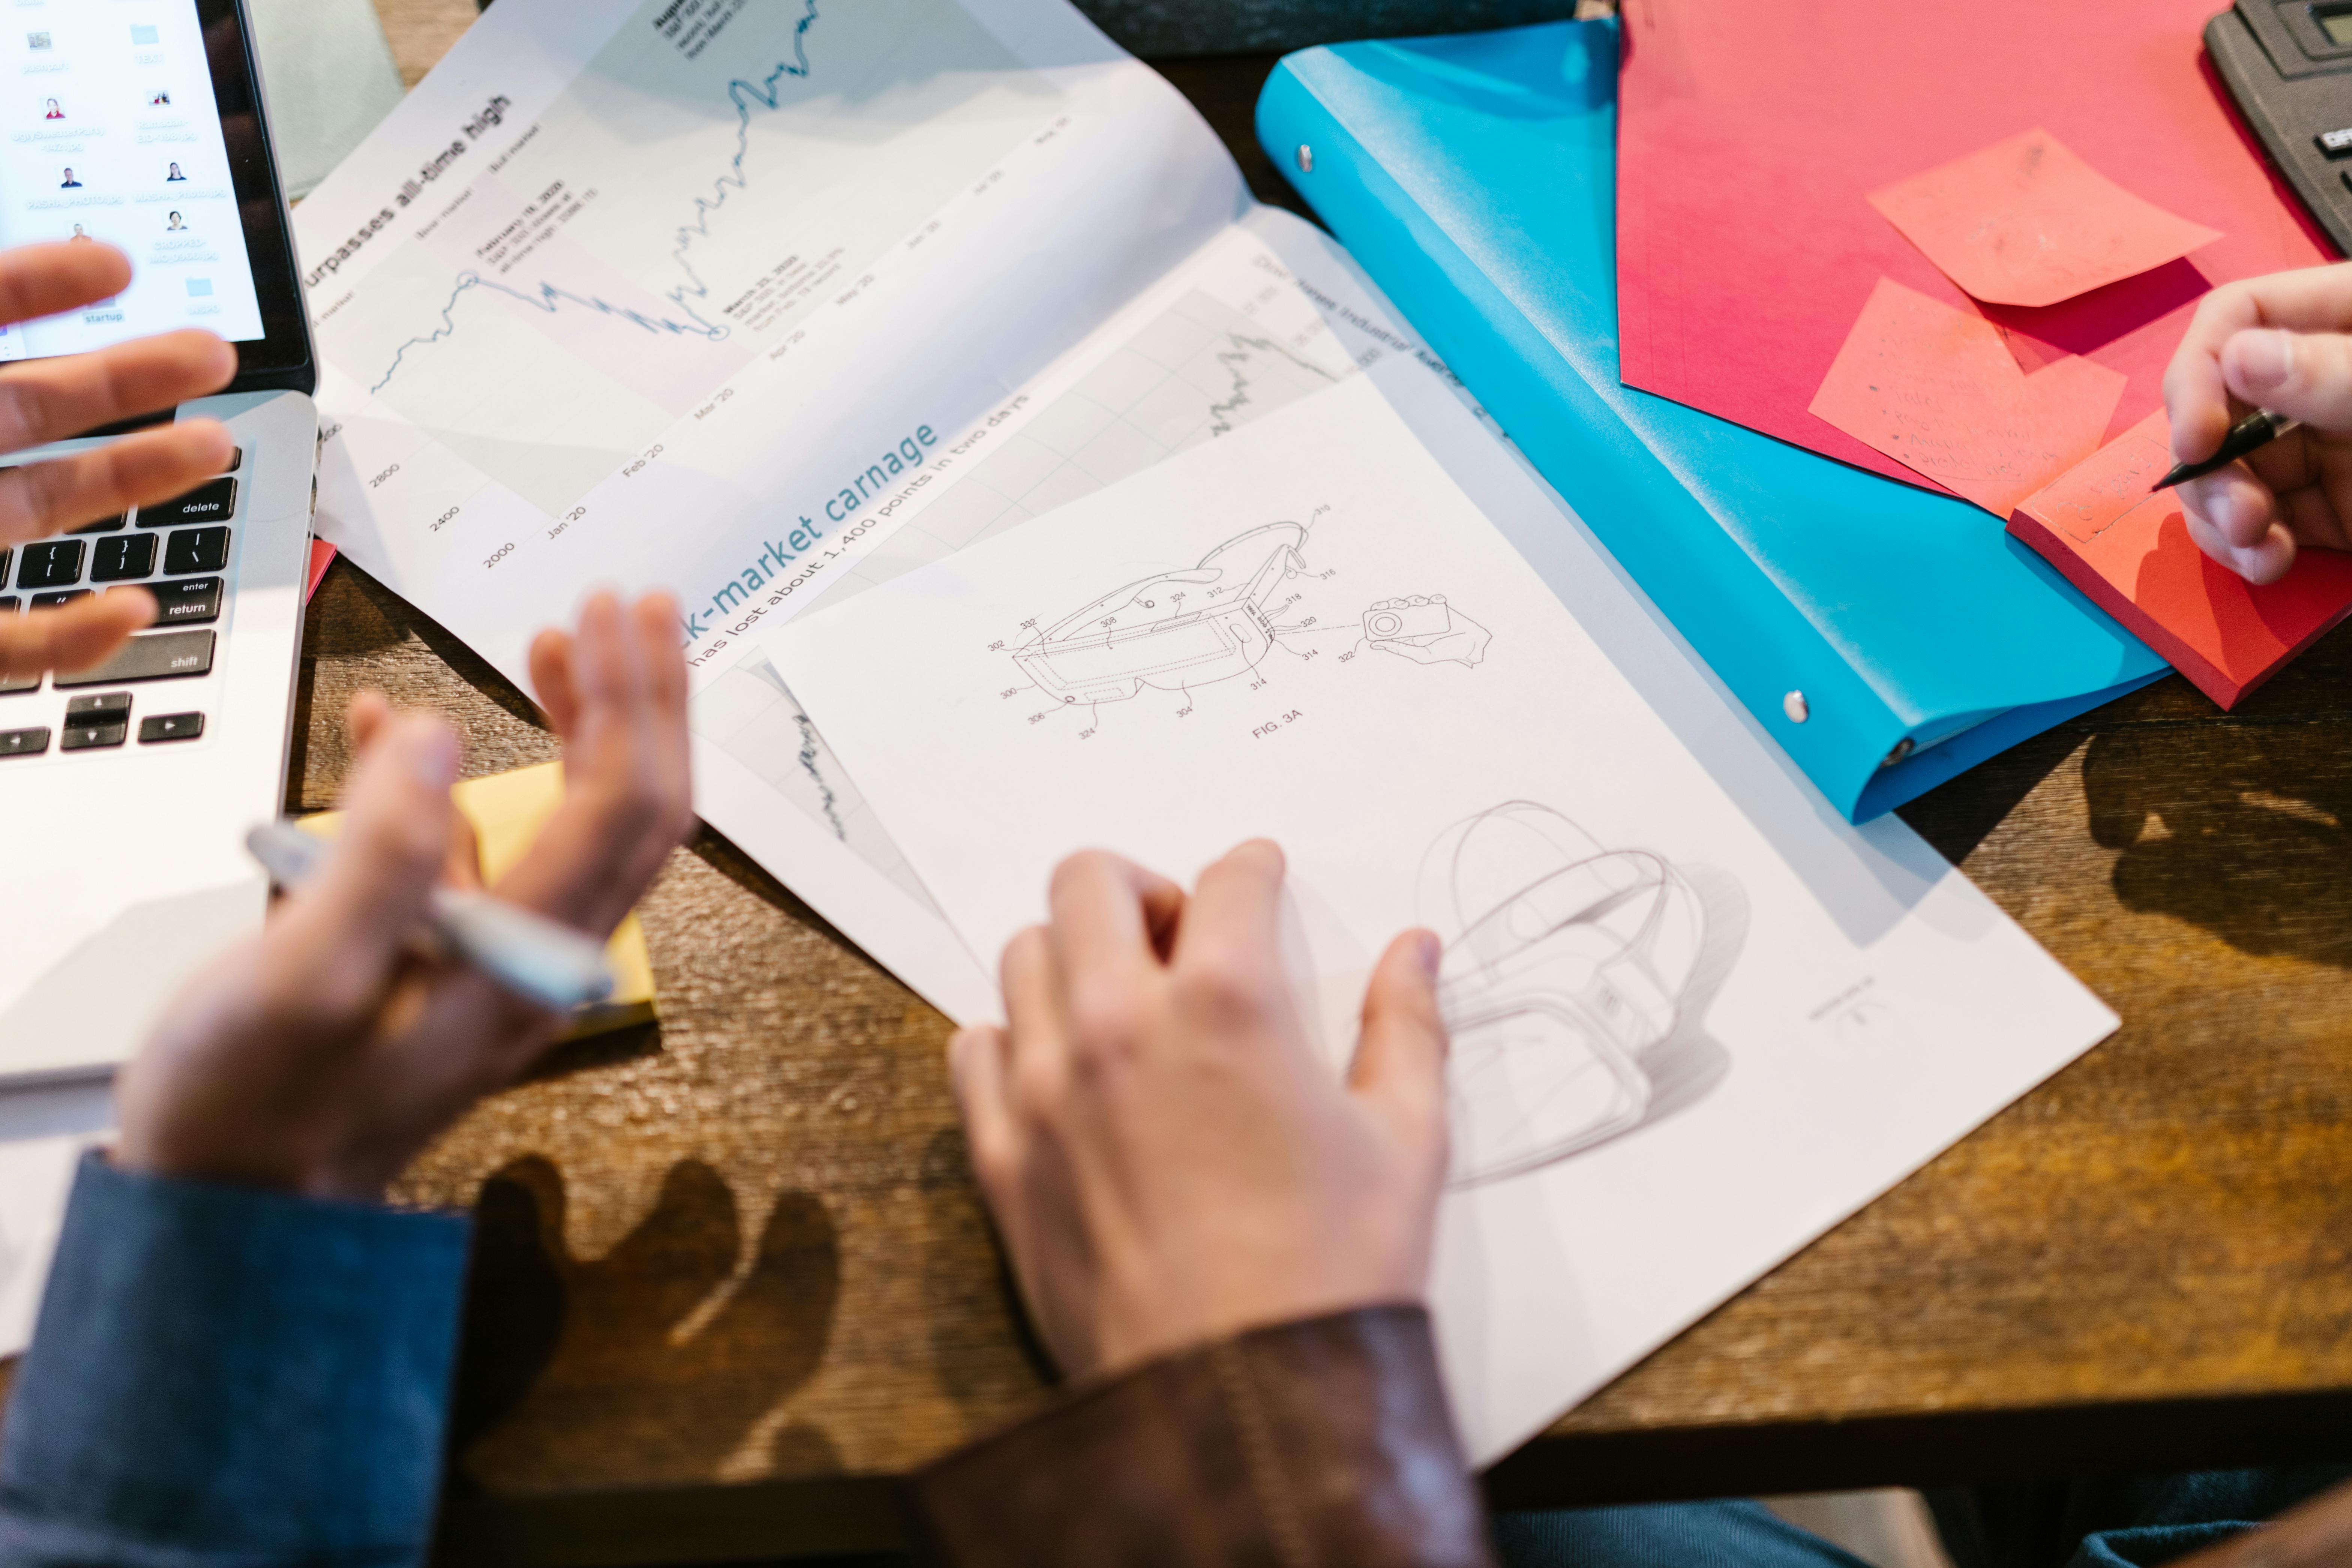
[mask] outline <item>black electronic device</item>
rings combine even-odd
[[[2352,254],[2352,0],[2236,0],[2234,6],[2210,20],[2203,34],[2208,53],[2249,126],[2260,138],[2270,159],[2340,253]]]
[[[265,332],[258,341],[237,342],[240,369],[229,391],[282,388],[311,393],[317,379],[307,308],[300,289],[287,203],[269,140],[247,0],[196,0],[210,72]]]
[[[184,326],[215,331],[236,348],[239,368],[227,391],[312,390],[317,373],[282,189],[272,153],[246,0],[138,0],[138,4],[40,5],[25,0],[0,41],[16,85],[0,101],[9,126],[0,175],[0,247],[45,242],[102,242],[120,248],[132,264],[131,286],[113,298],[30,321],[0,323],[0,363],[82,353]]]

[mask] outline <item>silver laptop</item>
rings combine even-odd
[[[135,277],[123,295],[88,310],[0,331],[0,362],[66,354],[188,325],[213,329],[237,348],[240,372],[227,392],[157,416],[225,419],[237,448],[229,468],[176,499],[10,550],[0,580],[0,616],[135,583],[155,593],[161,619],[100,668],[0,685],[0,819],[9,824],[9,873],[0,900],[0,1083],[102,1073],[134,1051],[173,992],[202,963],[259,924],[268,887],[239,847],[245,827],[280,812],[304,598],[317,437],[312,353],[247,19],[239,0],[16,0],[0,27],[0,64],[12,84],[0,97],[0,247],[86,236],[125,250]],[[0,467],[103,442],[103,435],[1,458]]]

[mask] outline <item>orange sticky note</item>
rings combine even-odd
[[[2101,175],[2043,130],[2036,129],[1876,191],[1869,202],[1952,281],[1972,298],[1992,303],[2033,307],[2050,305],[2171,261],[2222,237],[2221,234],[2147,203]]]
[[[2010,520],[2009,531],[2035,549],[2082,591],[2147,642],[2226,710],[2352,610],[2352,553],[2303,548],[2287,577],[2275,584],[2255,586],[2205,555],[2189,535],[2181,505],[2172,490],[2149,494],[2149,487],[2171,465],[2167,416],[2159,410],[2023,503]]]
[[[1991,323],[1881,278],[1810,405],[1811,414],[2000,517],[2096,449],[2126,384],[2126,376],[2082,357],[2068,356],[2025,375]]]

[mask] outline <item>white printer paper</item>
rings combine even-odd
[[[1024,384],[1227,225],[1246,200],[1231,159],[1181,98],[1058,0],[870,0],[747,6],[739,0],[501,0],[295,216],[323,362],[320,531],[520,681],[527,640],[598,583],[676,590],[697,693],[698,809],[928,997],[960,1016],[988,1005],[985,973],[911,889],[875,876],[852,847],[854,807],[821,777],[821,743],[801,737],[785,705],[747,718],[743,682],[708,695],[743,658],[754,614],[788,616],[902,522],[954,453],[968,453],[1024,416]]]
[[[1369,966],[1396,931],[1423,923],[1446,938],[1443,998],[1453,1028],[1454,1186],[1444,1209],[1434,1288],[1443,1355],[1473,1458],[1490,1461],[2112,1029],[2115,1017],[1958,874],[1849,831],[1821,834],[1812,862],[1844,858],[1843,874],[1810,879],[1739,806],[1391,409],[1371,377],[1358,376],[1056,511],[765,637],[772,657],[934,897],[975,949],[991,952],[1043,913],[1046,869],[1076,848],[1107,845],[1182,879],[1244,837],[1273,837],[1291,857],[1290,914],[1334,1065],[1345,1058]]]

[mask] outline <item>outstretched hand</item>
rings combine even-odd
[[[355,700],[349,721],[359,760],[347,796],[347,823],[319,878],[285,897],[262,932],[215,963],[173,1005],[157,1034],[118,1079],[118,1163],[127,1168],[348,1198],[375,1197],[420,1149],[480,1096],[512,1080],[543,1051],[563,1023],[462,963],[420,954],[414,946],[435,883],[477,884],[473,840],[448,794],[459,764],[457,737],[442,719],[424,712],[395,713],[379,694]],[[627,607],[605,593],[587,602],[576,637],[547,631],[531,648],[532,680],[564,747],[565,799],[521,861],[491,890],[502,899],[601,938],[610,932],[650,882],[690,821],[685,673],[673,601],[656,593]]]
[[[93,353],[24,362],[0,370],[0,454],[38,446],[217,392],[236,374],[236,353],[212,332],[188,330],[128,342]],[[233,445],[226,427],[215,420],[189,420],[135,433],[86,452],[0,469],[0,551],[135,507],[171,499],[226,467]],[[0,616],[0,679],[97,665],[157,616],[154,599],[145,589],[129,586],[88,596],[61,608]],[[131,264],[120,250],[93,242],[37,245],[0,252],[0,325],[11,325],[79,309],[120,293],[131,283]]]
[[[2189,532],[2205,553],[2255,584],[2274,582],[2288,573],[2299,545],[2352,549],[2352,262],[2281,273],[2222,285],[2206,295],[2167,371],[2163,385],[2175,459],[2192,463],[2214,455],[2231,426],[2259,407],[2303,420],[2303,426],[2238,462],[2178,487]]]
[[[1423,1300],[1447,1153],[1444,1029],[1435,998],[1436,937],[1411,931],[1391,943],[1369,984],[1360,1044],[1344,1084],[1316,1056],[1276,953],[1283,857],[1273,844],[1253,840],[1207,868],[1189,899],[1176,884],[1105,852],[1081,853],[1058,867],[1051,885],[1051,924],[1024,931],[1006,947],[1001,970],[1011,1027],[965,1029],[950,1044],[950,1061],[977,1174],[1039,1330],[1057,1362],[1073,1375],[1110,1372],[1243,1330],[1362,1306]]]

